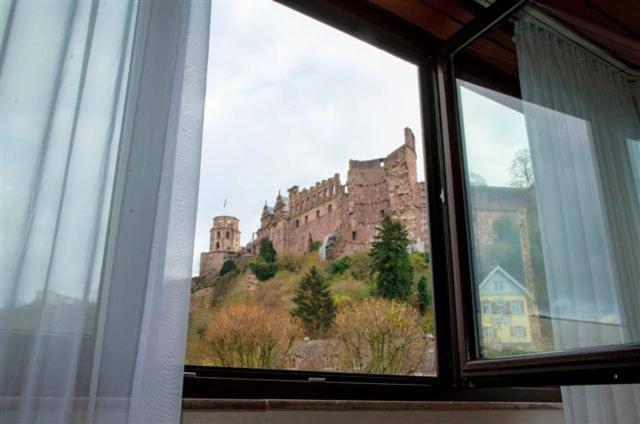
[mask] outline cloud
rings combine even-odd
[[[367,159],[385,156],[403,142],[403,127],[410,126],[419,140],[421,136],[417,67],[328,26],[273,2],[213,2],[198,216],[193,268],[197,275],[200,252],[208,250],[208,233],[214,216],[226,213],[240,218],[241,242],[246,244],[258,227],[261,211],[265,201],[272,205],[279,190],[284,194],[293,185],[308,186],[339,172],[344,183],[349,159]],[[226,198],[228,207],[222,208]]]

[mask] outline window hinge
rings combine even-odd
[[[326,382],[326,378],[322,377],[309,377],[308,380],[310,382]]]
[[[196,372],[188,372],[186,371],[183,373],[184,377],[197,377],[197,376]]]
[[[444,189],[441,189],[440,194],[440,199],[442,204],[446,203],[445,202],[445,196]]]

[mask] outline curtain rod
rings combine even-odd
[[[599,57],[607,62],[612,66],[624,73],[635,78],[640,78],[640,70],[631,67],[613,56],[609,51],[586,39],[554,18],[543,12],[528,5],[521,13],[525,14],[550,28],[591,53]]]
[[[607,50],[588,40],[553,17],[542,11],[537,9],[535,5],[526,7],[521,11],[517,13],[521,15],[525,14],[545,25],[551,29],[559,33],[571,41],[606,61],[612,66],[629,76],[635,78],[640,78],[640,69],[633,68],[616,58]],[[475,0],[475,2],[486,8],[496,0]]]

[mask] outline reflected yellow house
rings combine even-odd
[[[526,288],[501,267],[497,265],[479,285],[481,308],[482,339],[485,350],[496,352],[506,349],[530,350],[532,341],[527,300],[528,294]]]

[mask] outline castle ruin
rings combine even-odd
[[[240,241],[239,220],[231,216],[216,216],[213,220],[213,225],[210,231],[210,248],[208,252],[202,252],[200,258],[200,276],[209,275],[219,271],[223,263],[228,259],[235,258],[240,251]]]
[[[326,259],[334,259],[358,250],[367,250],[375,234],[375,229],[386,215],[401,222],[407,228],[412,249],[422,251],[427,249],[429,240],[427,220],[426,183],[417,181],[415,138],[411,129],[405,127],[403,144],[384,158],[362,161],[350,160],[346,184],[342,184],[338,174],[301,191],[297,185],[290,188],[286,197],[279,193],[273,207],[265,205],[262,214],[260,227],[257,231],[256,247],[263,238],[270,239],[278,253],[289,252],[302,255],[309,251],[309,240],[322,242],[322,252]]]

